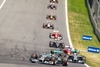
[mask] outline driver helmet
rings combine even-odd
[[[49,53],[54,54],[54,52],[52,51]]]
[[[53,16],[50,16],[50,18],[53,18]]]

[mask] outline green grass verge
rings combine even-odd
[[[100,54],[90,53],[87,52],[88,45],[89,46],[91,46],[100,47],[100,43],[97,38],[95,34],[94,35],[94,30],[90,21],[88,13],[87,7],[85,3],[85,0],[68,0],[68,13],[69,25],[70,29],[71,37],[74,47],[80,50],[81,50],[81,54],[86,56],[87,58],[87,64],[88,64],[92,67],[100,67],[99,64],[100,66],[100,60],[99,57],[100,59]],[[82,39],[82,35],[88,35],[93,36],[93,40],[91,41],[83,41]]]

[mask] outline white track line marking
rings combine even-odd
[[[0,11],[1,9],[5,3],[6,1],[7,0],[3,0],[2,4],[0,6]]]
[[[65,7],[66,19],[66,24],[67,34],[69,42],[70,45],[73,50],[75,48],[73,47],[70,35],[69,26],[68,19],[68,15],[67,4],[67,0],[65,0]]]
[[[83,64],[87,67],[91,67],[89,65],[85,64]]]
[[[67,0],[65,0],[65,6],[66,18],[66,22],[67,34],[69,42],[70,45],[73,50],[74,48],[74,47],[71,40],[69,28],[68,17],[68,13],[67,4]],[[91,67],[89,65],[85,64],[83,64],[87,67]]]

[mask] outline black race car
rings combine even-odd
[[[49,9],[55,9],[56,11],[57,7],[57,6],[53,4],[51,4],[46,7]]]
[[[43,23],[43,28],[50,29],[54,29],[54,25],[49,22],[47,23]]]
[[[46,19],[52,20],[56,20],[56,16],[51,14],[52,15],[48,15],[47,14]]]
[[[65,49],[63,48],[65,48],[65,44],[61,42],[56,42],[50,41],[49,44],[50,47],[59,48]]]
[[[58,0],[50,0],[50,3],[58,3]]]

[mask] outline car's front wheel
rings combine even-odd
[[[38,55],[34,53],[34,54],[31,55],[30,61],[33,63],[35,63],[37,61],[38,57]]]
[[[62,66],[68,66],[68,62],[66,57],[65,56],[62,60]]]
[[[52,33],[51,34],[50,32],[49,37],[52,38]]]
[[[51,59],[52,64],[55,65],[56,63],[56,59],[57,58],[53,57]]]
[[[50,41],[49,46],[52,47],[53,47],[53,43],[54,42]]]
[[[45,24],[43,22],[43,28],[45,28]]]

